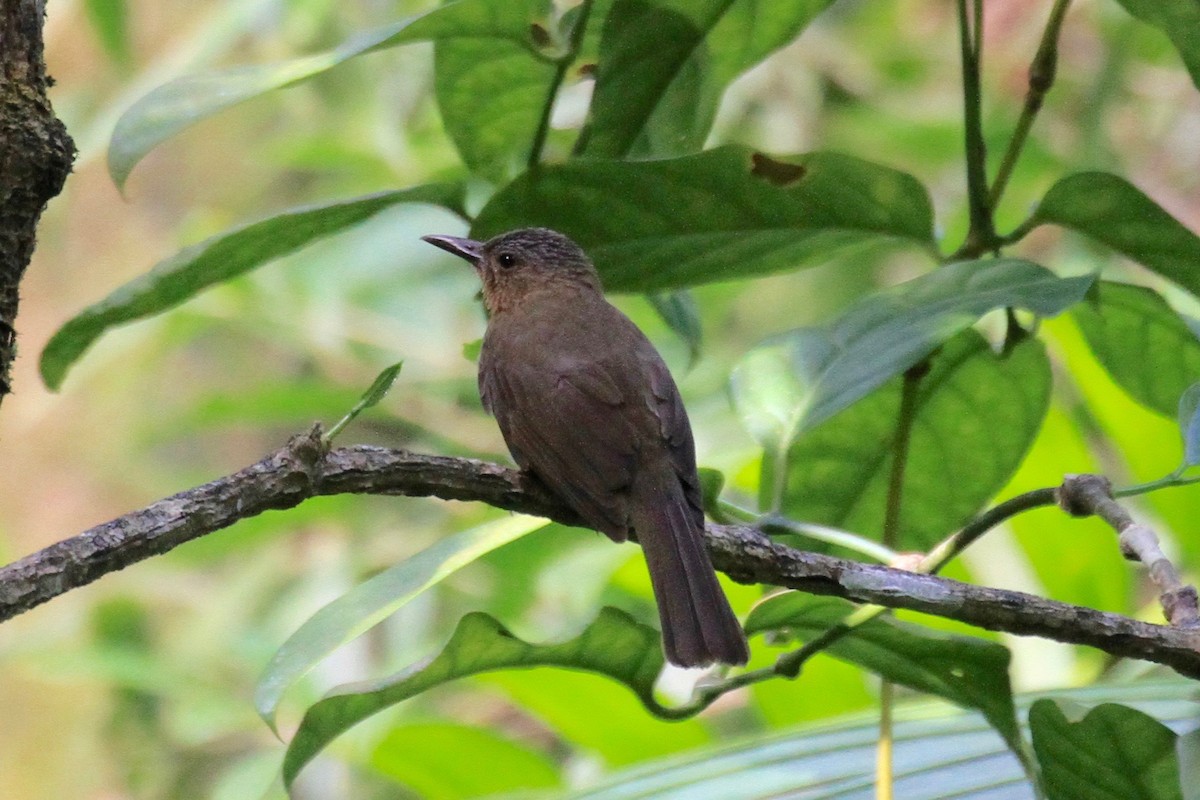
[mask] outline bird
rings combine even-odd
[[[516,465],[542,482],[589,526],[620,543],[634,536],[643,549],[661,621],[663,649],[668,662],[684,667],[747,663],[749,653],[745,635],[716,577],[704,541],[704,518],[692,430],[678,389],[661,355],[640,329],[604,297],[598,271],[580,246],[561,233],[545,228],[521,228],[484,240],[432,234],[421,239],[471,263],[480,278],[488,320],[479,356],[478,386],[484,408],[494,416]]]

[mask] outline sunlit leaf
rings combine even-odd
[[[564,800],[760,800],[767,798],[873,800],[880,723],[875,715],[856,714],[841,722],[812,724],[773,734],[756,736],[644,763],[605,776],[598,783],[565,796]],[[911,800],[1034,800],[1035,796],[1018,760],[978,713],[949,709],[940,702],[899,703],[893,738],[896,797]],[[1127,701],[1180,728],[1192,724],[1196,712],[1194,682],[1176,679],[1172,681],[1107,684],[1057,691],[1055,695],[1092,703],[1115,699]],[[803,675],[796,685],[782,685],[793,694],[806,690]],[[1075,780],[1083,787],[1091,785],[1086,775]],[[1093,795],[1092,800],[1118,800],[1112,797]],[[1018,697],[1018,704],[1025,707],[1031,699]]]
[[[656,707],[652,690],[663,663],[659,633],[615,609],[607,608],[576,638],[557,644],[533,644],[520,640],[487,614],[473,613],[463,617],[447,645],[438,655],[381,681],[344,687],[309,708],[288,748],[283,765],[284,780],[289,786],[301,769],[334,738],[361,720],[429,689],[455,679],[494,670],[551,666],[581,670],[603,675],[623,683],[649,707]]]
[[[394,728],[385,735],[371,754],[370,765],[376,771],[412,789],[424,800],[452,800],[489,796],[503,792],[554,787],[560,783],[560,774],[548,757],[529,747],[484,728],[451,723],[430,722],[402,725]],[[462,769],[463,764],[487,765],[481,769]]]
[[[777,160],[742,147],[728,146],[681,158],[654,161],[614,162],[585,159],[540,168],[516,179],[493,197],[472,225],[472,236],[481,240],[520,226],[543,225],[568,234],[590,254],[609,290],[645,292],[755,276],[827,262],[843,249],[889,241],[933,250],[931,205],[925,189],[910,175],[848,156],[822,152]]]
[[[1200,295],[1200,238],[1184,226],[1138,189],[1124,179],[1108,173],[1087,172],[1072,175],[1060,180],[1048,191],[1035,212],[1034,220],[1043,223],[1054,223],[1074,230],[1105,245],[1180,285],[1194,294]]]
[[[128,109],[119,120],[110,143],[108,157],[110,176],[120,188],[136,164],[154,147],[192,125],[237,104],[267,93],[308,80],[350,59],[384,48],[425,40],[474,39],[508,51],[514,46],[527,48],[531,57],[538,51],[530,37],[526,3],[498,3],[487,0],[461,0],[436,9],[416,19],[408,19],[355,34],[333,50],[274,63],[246,66],[179,78],[153,90]],[[491,109],[487,103],[477,104],[475,122],[483,127],[505,113],[505,109]],[[452,114],[451,127],[462,118]]]
[[[1036,702],[1029,711],[1029,724],[1047,795],[1050,800],[1182,800],[1178,762],[1175,754],[1176,734],[1160,722],[1142,712],[1126,706],[1108,703],[1092,708],[1082,719],[1070,720],[1057,702],[1045,698]]]
[[[427,549],[376,575],[320,610],[301,626],[276,652],[259,680],[255,692],[255,706],[265,721],[273,727],[279,703],[287,689],[336,648],[356,637],[387,617],[418,595],[481,556],[545,525],[545,520],[521,516],[511,516],[464,531],[442,540]]]
[[[122,189],[132,169],[153,148],[192,125],[230,107],[273,90],[287,87],[312,78],[349,59],[390,43],[409,23],[405,21],[358,33],[333,50],[274,63],[240,67],[179,78],[155,89],[140,99],[124,112],[116,124],[108,150],[108,166],[111,179]]]
[[[708,132],[722,88],[738,74],[793,39],[831,0],[687,0],[615,0],[607,17],[599,45],[599,59],[585,154],[611,158],[627,154],[639,137],[648,133],[663,143],[646,149],[658,154],[698,149]]]
[[[1200,5],[1193,0],[1118,0],[1128,13],[1146,23],[1158,28],[1170,38],[1172,44],[1179,53],[1195,85],[1200,89],[1200,33]]]
[[[41,355],[40,370],[46,386],[57,391],[68,370],[92,343],[111,327],[148,317],[179,305],[209,287],[230,280],[268,262],[359,223],[388,208],[406,202],[438,204],[461,213],[463,187],[455,184],[430,184],[402,190],[384,192],[344,201],[295,208],[214,236],[181,251],[79,313],[56,332]]]
[[[1200,340],[1187,324],[1155,290],[1145,287],[1102,281],[1095,286],[1087,301],[1072,308],[1071,312],[1096,357],[1117,383],[1140,403],[1169,417],[1177,413],[1182,393],[1187,387],[1200,379]]]
[[[996,354],[984,338],[970,329],[946,342],[930,359],[930,369],[916,385],[896,538],[900,548],[926,549],[966,522],[1008,483],[1035,440],[1050,404],[1051,368],[1042,343],[1028,338],[1006,355]],[[898,377],[846,410],[800,436],[786,453],[786,463],[764,456],[761,501],[764,508],[774,505],[774,491],[782,491],[780,509],[791,518],[851,530],[872,538],[881,537],[892,469],[903,379]],[[775,472],[781,468],[787,473],[776,486]]]
[[[1013,259],[990,259],[955,263],[863,299],[826,327],[800,329],[777,336],[750,351],[736,367],[731,380],[735,402],[748,430],[770,452],[786,450],[801,432],[820,424],[921,360],[939,345],[989,311],[1014,305],[1050,317],[1082,299],[1093,279],[1089,276],[1063,279],[1030,262]]]
[[[1005,646],[972,637],[948,634],[913,624],[882,617],[861,625],[828,647],[829,654],[856,664],[900,685],[939,696],[965,708],[979,709],[1012,748],[1020,748],[1020,737],[1008,673],[1010,654]],[[788,632],[803,641],[811,640],[843,620],[856,606],[837,598],[819,597],[799,592],[785,592],[767,599],[753,609],[746,622],[747,634],[781,631]]]

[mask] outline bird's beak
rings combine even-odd
[[[466,260],[474,266],[478,266],[483,257],[483,243],[465,238],[443,235],[428,235],[421,237],[422,240]]]

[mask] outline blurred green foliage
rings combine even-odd
[[[8,479],[0,483],[0,552],[14,556],[250,462],[316,418],[332,425],[388,363],[406,363],[391,393],[338,439],[506,461],[500,436],[481,410],[464,344],[479,338],[483,321],[471,272],[416,240],[424,232],[488,234],[534,222],[561,228],[587,247],[613,290],[689,292],[616,299],[662,349],[685,393],[702,463],[724,474],[727,500],[881,537],[904,370],[932,355],[919,385],[899,526],[902,546],[928,547],[989,502],[1095,469],[1124,484],[1160,479],[1182,464],[1175,403],[1196,375],[1200,94],[1193,81],[1200,55],[1191,0],[1089,4],[1069,10],[1058,50],[1058,76],[994,216],[1006,260],[934,269],[968,234],[956,9],[934,2],[598,0],[590,4],[469,0],[448,4],[262,0],[201,3],[92,2],[49,5],[48,51],[57,107],[81,147],[75,175],[46,217],[24,298],[18,390],[0,415]],[[873,725],[778,730],[871,707],[877,679],[821,654],[791,683],[773,679],[723,697],[701,716],[670,723],[650,715],[687,705],[688,679],[669,672],[657,688],[652,598],[637,549],[550,524],[499,547],[455,548],[455,533],[519,526],[484,506],[343,496],[256,518],[101,581],[0,627],[0,798],[123,796],[140,798],[258,798],[277,778],[284,750],[254,713],[254,688],[280,646],[330,601],[339,643],[389,611],[392,615],[332,653],[316,636],[270,706],[289,740],[303,717],[343,723],[386,709],[345,733],[299,776],[296,797],[755,797],[824,781],[832,797],[869,797]],[[1042,510],[1011,520],[952,566],[956,576],[1156,620],[1153,597],[1103,525]],[[905,796],[1033,796],[1015,761],[975,717],[938,716],[901,730]],[[1097,654],[1036,642],[995,641],[961,645],[996,657],[964,705],[1011,708],[1010,691],[1112,679],[1080,702],[1131,702],[1177,730],[1188,716],[1154,704]],[[1051,3],[991,4],[983,26],[982,133],[993,175],[1021,109],[1027,71]],[[1158,722],[1104,706],[1075,724],[1041,704],[1029,721],[1050,797],[1075,797],[1071,755],[1055,749],[1111,714],[1154,764],[1144,797],[1171,797],[1174,732]],[[880,623],[844,645],[849,661],[895,679],[953,636]],[[1194,576],[1196,489],[1172,488],[1132,500]],[[838,617],[783,615],[754,639],[753,671]],[[980,274],[1013,275],[1033,262],[1058,276],[981,306]],[[546,667],[446,681],[490,666],[596,666],[624,682]],[[766,442],[742,419],[783,414],[783,432]],[[920,287],[948,283],[949,323]],[[329,687],[359,680],[384,683],[318,703]],[[761,591],[725,584],[743,616]],[[1050,315],[1074,303],[1069,313],[1050,321],[993,310],[1012,305]],[[908,685],[962,687],[934,669]],[[1173,681],[1169,709],[1189,708],[1187,683]],[[773,346],[822,341],[775,364]],[[372,585],[393,593],[343,616]],[[878,343],[855,356],[854,335],[875,329]],[[962,628],[908,614],[904,625]],[[34,353],[60,393],[40,387]],[[450,638],[460,620],[488,634]],[[928,756],[953,746],[960,767]],[[877,634],[892,650],[861,654]]]

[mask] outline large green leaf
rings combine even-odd
[[[823,422],[921,360],[939,345],[993,309],[1018,306],[1047,317],[1058,313],[1082,299],[1093,279],[1089,276],[1060,279],[1043,268],[1029,262],[1012,259],[989,259],[956,263],[864,298],[826,327],[798,329],[773,338],[750,351],[735,368],[731,382],[736,405],[749,431],[769,452],[784,452],[801,432]]]
[[[1041,342],[1027,338],[1006,355],[997,355],[981,335],[969,329],[949,341],[931,358],[931,368],[917,386],[897,534],[899,547],[925,549],[962,525],[1006,485],[1033,444],[1050,404],[1051,368]],[[800,437],[786,453],[786,464],[764,457],[763,506],[772,507],[775,469],[785,469],[780,508],[791,517],[851,530],[877,538],[882,532],[903,381],[898,377],[868,397]]]
[[[239,67],[179,78],[154,89],[125,111],[116,124],[108,150],[108,166],[111,179],[121,189],[135,165],[153,148],[192,125],[230,107],[273,90],[291,86],[314,77],[351,58],[389,44],[409,24],[406,20],[372,30],[360,32],[331,51],[267,64]]]
[[[110,144],[108,158],[110,174],[117,185],[122,186],[135,165],[154,147],[190,126],[232,106],[274,90],[288,87],[312,78],[352,58],[384,48],[431,39],[441,41],[457,38],[487,44],[509,57],[523,49],[520,59],[532,63],[540,52],[530,33],[530,24],[538,20],[540,4],[534,0],[498,3],[491,0],[459,0],[436,9],[421,17],[357,33],[332,51],[274,63],[233,68],[177,79],[155,89],[132,105],[119,119]],[[474,125],[487,126],[507,117],[510,109],[494,106],[495,96],[487,95],[487,102],[476,101]],[[453,134],[468,122],[462,115],[464,99],[456,94],[446,121]],[[472,160],[479,154],[476,150],[467,148]],[[456,59],[445,67],[462,66]]]
[[[559,230],[575,239],[593,258],[608,290],[649,291],[766,274],[829,260],[838,248],[896,240],[932,250],[932,211],[925,188],[907,174],[847,156],[820,152],[777,161],[740,146],[727,146],[683,158],[630,162],[579,160],[529,171],[495,194],[471,227],[475,238],[485,238],[518,227],[541,225]]]
[[[965,708],[978,709],[1014,750],[1020,752],[1021,741],[1008,674],[1010,653],[1003,645],[976,638],[950,634],[884,617],[880,617],[858,626],[826,649],[830,654],[856,664],[900,685],[941,697]],[[856,606],[838,598],[818,597],[799,592],[784,592],[764,601],[754,608],[746,622],[747,635],[782,630],[802,640],[811,640],[843,620]]]
[[[1126,706],[1108,703],[1093,708],[1079,721],[1070,720],[1056,701],[1044,698],[1033,705],[1029,713],[1029,723],[1035,749],[1049,800],[1182,800],[1179,767],[1175,752],[1176,734],[1160,722],[1142,712]]]
[[[1189,230],[1138,189],[1122,178],[1108,173],[1088,172],[1075,174],[1059,180],[1045,195],[1033,216],[1034,222],[1058,224],[1088,236],[1180,285],[1194,294],[1200,295],[1200,237]]]
[[[365,632],[420,594],[463,567],[489,552],[546,525],[544,520],[519,515],[507,517],[464,531],[442,540],[412,557],[376,575],[321,609],[302,625],[275,653],[256,686],[255,705],[260,715],[273,729],[278,705],[287,689],[336,648]]]
[[[50,389],[58,390],[69,368],[98,337],[111,327],[151,316],[179,305],[205,289],[231,279],[325,237],[335,234],[401,202],[439,204],[462,214],[463,188],[456,184],[430,184],[402,190],[384,192],[343,201],[296,208],[219,234],[182,250],[79,313],[55,333],[41,355],[40,368],[44,382]]]
[[[843,721],[811,725],[776,734],[744,739],[666,759],[658,759],[607,775],[597,784],[567,795],[570,800],[761,800],[768,797],[813,800],[873,800],[879,729],[877,716],[857,714]],[[941,702],[899,703],[892,744],[897,797],[910,800],[1035,800],[1020,764],[979,713],[950,709]],[[1101,685],[1058,691],[1054,695],[1090,703],[1116,700],[1134,705],[1179,728],[1193,724],[1197,711],[1194,682],[1175,679],[1167,681]],[[803,674],[791,691],[802,693],[808,689]],[[1079,786],[1089,786],[1087,775],[1075,779]],[[1018,697],[1018,704],[1025,708],[1031,699]]]
[[[660,142],[644,149],[657,154],[686,152],[702,145],[713,119],[721,89],[738,74],[793,39],[831,0],[638,0],[615,0],[603,26],[596,82],[584,152],[591,156],[618,157],[628,153],[640,136]]]
[[[1170,418],[1176,417],[1181,396],[1188,387],[1200,379],[1200,340],[1188,325],[1168,304],[1162,296],[1150,288],[1110,282],[1099,282],[1089,295],[1088,301],[1075,306],[1071,312],[1096,357],[1118,384],[1140,403]]]
[[[1133,16],[1159,29],[1168,36],[1181,57],[1195,85],[1200,88],[1200,4],[1193,0],[1117,0]]]
[[[654,683],[664,663],[658,631],[633,620],[628,614],[607,607],[577,638],[558,644],[537,645],[520,640],[485,613],[473,613],[463,617],[447,645],[438,655],[381,681],[344,687],[309,708],[288,748],[283,765],[283,778],[289,786],[301,769],[334,738],[363,719],[436,686],[463,677],[500,669],[552,666],[598,673],[623,683],[649,707],[658,707],[653,697]]]
[[[539,57],[530,38],[531,24],[547,28],[550,11],[549,0],[508,0],[504,2],[472,3],[464,4],[490,16],[490,30],[480,30],[477,25],[460,34],[446,28],[439,29],[435,46],[435,89],[443,123],[466,166],[497,183],[523,169],[543,108],[554,99],[548,94],[556,66],[546,57]]]

